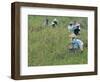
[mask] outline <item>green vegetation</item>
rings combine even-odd
[[[81,33],[79,37],[84,43],[87,43],[87,18],[85,17],[56,17],[59,20],[59,25],[53,29],[51,25],[46,26],[45,24],[44,26],[45,16],[39,16],[29,15],[28,18],[28,66],[37,66],[54,65],[60,65],[77,64],[86,64],[87,62],[87,47],[84,47],[84,49],[83,53],[77,52],[76,53],[70,52],[69,51],[67,47],[70,42],[69,37],[69,33],[67,29],[68,24],[72,21],[76,21],[80,22],[81,26]],[[49,21],[51,24],[51,22],[55,17],[55,16],[48,16]]]

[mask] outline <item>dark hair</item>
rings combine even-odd
[[[73,25],[71,22],[69,25]]]

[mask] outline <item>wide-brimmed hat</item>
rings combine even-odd
[[[76,35],[73,33],[68,36],[71,38],[76,38]]]

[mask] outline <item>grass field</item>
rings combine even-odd
[[[49,22],[50,22],[55,18],[57,18],[59,21],[59,25],[57,27],[53,28],[50,25],[46,26],[44,24],[45,16],[39,16],[29,15],[28,18],[28,66],[38,66],[55,65],[61,65],[78,64],[86,64],[87,62],[87,51],[88,53],[87,47],[84,47],[84,49],[83,53],[77,52],[76,53],[70,52],[68,51],[67,47],[70,42],[69,35],[69,33],[67,29],[68,24],[72,21],[76,21],[75,20],[80,22],[81,26],[81,33],[79,37],[84,43],[87,43],[87,21],[88,21],[86,17],[62,17],[48,16]]]

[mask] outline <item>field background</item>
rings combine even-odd
[[[60,65],[77,64],[86,64],[88,60],[87,55],[87,51],[88,53],[87,47],[84,47],[84,49],[83,53],[78,52],[74,53],[73,52],[69,52],[67,47],[70,42],[69,34],[70,34],[67,29],[68,24],[72,21],[78,21],[81,25],[81,33],[79,37],[84,43],[85,44],[87,44],[87,25],[88,27],[87,23],[88,19],[85,17],[63,17],[59,16],[59,17],[56,16],[43,16],[29,15],[28,18],[28,66],[38,66],[55,65]],[[53,28],[52,27],[50,24],[55,17],[59,22],[59,25],[57,27]],[[49,20],[49,25],[44,25],[45,21],[45,18],[47,17]]]

